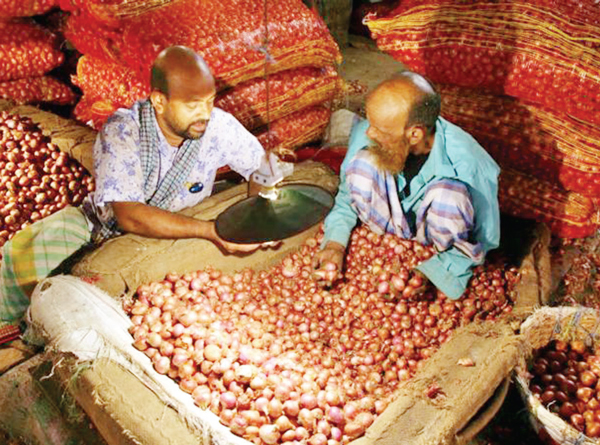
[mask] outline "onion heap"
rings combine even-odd
[[[66,153],[62,152],[43,135],[41,130],[29,118],[0,112],[0,198],[0,247],[17,232],[32,223],[47,216],[68,205],[76,206],[80,204],[85,196],[94,188],[93,179],[83,167]]]
[[[135,297],[123,304],[132,321],[133,345],[151,359],[156,371],[175,379],[182,390],[190,393],[198,407],[212,411],[234,433],[259,445],[300,441],[315,445],[335,445],[348,442],[362,435],[389,403],[400,383],[410,378],[458,326],[476,319],[493,319],[511,311],[509,296],[518,276],[517,270],[499,264],[476,267],[467,295],[454,302],[431,286],[418,297],[414,292],[424,284],[413,268],[434,254],[431,248],[387,234],[381,237],[360,226],[352,234],[343,275],[331,264],[326,265],[319,283],[314,277],[311,264],[322,238],[321,232],[269,270],[258,272],[247,269],[230,276],[212,268],[185,274],[170,273],[161,281],[140,285]]]
[[[530,382],[530,390],[550,411],[558,415],[580,431],[593,438],[600,437],[600,397],[598,381],[600,374],[600,355],[589,350],[582,341],[567,342],[555,340],[545,347],[536,351],[530,371],[533,377]]]

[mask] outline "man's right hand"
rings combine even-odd
[[[340,243],[333,241],[329,241],[321,251],[317,252],[313,258],[312,265],[313,269],[316,270],[324,269],[327,263],[332,263],[336,265],[338,271],[341,272],[343,265],[346,248]]]
[[[272,243],[268,242],[266,243],[244,244],[240,244],[227,241],[218,236],[215,226],[213,225],[210,239],[220,248],[226,252],[231,254],[240,253],[250,253],[255,251],[260,248],[274,247],[278,247],[280,243]]]

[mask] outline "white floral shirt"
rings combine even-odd
[[[141,167],[140,153],[139,101],[130,109],[120,109],[109,118],[98,135],[94,147],[94,165],[95,191],[88,196],[83,204],[83,211],[91,222],[92,227],[99,222],[106,224],[115,219],[110,202],[137,202],[144,203],[144,179]],[[264,151],[259,141],[230,114],[215,107],[201,140],[200,156],[185,185],[177,193],[168,210],[175,212],[198,204],[205,198],[211,195],[217,169],[228,166],[246,179],[259,168]],[[159,168],[159,184],[172,165],[178,148],[170,146],[155,121],[158,130],[160,167]],[[92,212],[96,218],[90,217]]]

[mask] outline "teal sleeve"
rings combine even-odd
[[[423,273],[436,287],[452,300],[459,299],[465,291],[472,274],[472,268],[476,263],[459,250],[453,247],[434,256],[417,266],[416,269]]]
[[[357,213],[351,205],[352,201],[347,187],[345,173],[347,166],[350,161],[361,149],[370,144],[370,141],[366,134],[369,124],[367,120],[361,118],[353,127],[351,133],[347,152],[340,171],[340,184],[333,208],[325,220],[324,225],[324,238],[321,246],[323,247],[329,241],[335,241],[347,247],[351,233],[357,222],[358,218]]]
[[[339,189],[335,199],[335,203],[332,210],[325,220],[323,247],[329,241],[335,241],[347,247],[351,233],[357,222],[357,214],[351,204],[351,198],[345,181],[340,183]]]

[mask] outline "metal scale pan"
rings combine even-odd
[[[277,188],[277,197],[273,199],[265,198],[259,195],[247,198],[231,206],[218,216],[216,223],[217,234],[224,240],[240,244],[249,244],[283,240],[297,234],[322,221],[333,206],[334,198],[332,194],[320,187],[306,184],[289,184]]]

